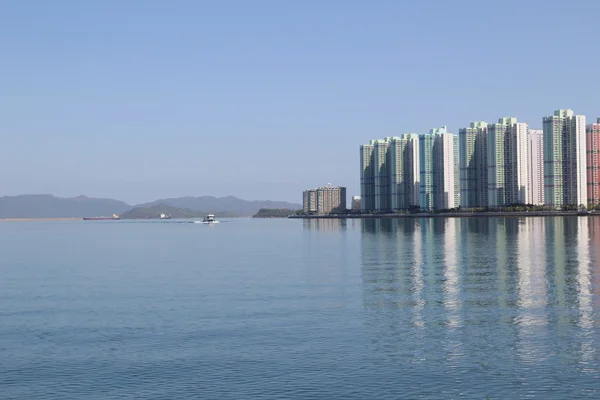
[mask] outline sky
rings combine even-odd
[[[570,108],[594,122],[600,114],[599,1],[574,0],[568,3],[551,0],[490,1],[445,0],[395,1],[314,0],[294,1],[264,0],[127,0],[80,1],[76,0],[0,0],[0,195],[47,193],[65,197],[81,195],[116,198],[133,204],[168,197],[212,195],[301,202],[302,190],[330,183],[347,187],[349,196],[359,194],[359,145],[372,139],[412,132],[423,133],[446,124],[451,132],[481,119],[490,122],[509,115],[540,129],[542,118],[560,108]]]

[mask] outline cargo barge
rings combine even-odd
[[[121,218],[116,214],[112,214],[114,215],[111,217],[83,217],[83,220],[89,221],[88,220],[94,221],[99,220],[117,220]]]

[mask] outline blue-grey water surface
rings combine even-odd
[[[172,222],[97,221],[0,223],[0,399],[269,399],[528,398],[553,399],[600,398],[600,217],[352,220],[229,220],[215,226]]]

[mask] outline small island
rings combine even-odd
[[[262,208],[251,218],[287,218],[293,215],[299,215],[302,210],[295,210],[284,208],[270,209],[266,208]]]
[[[176,207],[165,204],[158,204],[153,206],[143,207],[136,207],[121,214],[119,219],[161,219],[161,214],[176,219],[202,218],[210,212],[208,212],[191,210],[191,209]],[[223,212],[221,213],[212,213],[221,218],[232,217],[236,217],[235,213]]]

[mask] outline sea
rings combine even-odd
[[[192,224],[187,221],[49,221],[0,223],[0,399],[239,399],[567,399],[600,398],[600,217],[505,218],[340,219],[226,219],[217,225]]]

